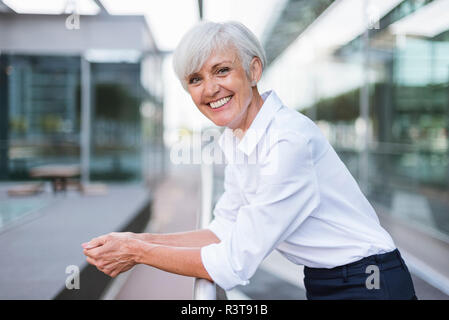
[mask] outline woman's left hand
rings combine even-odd
[[[109,234],[98,237],[93,239],[87,243],[82,244],[84,249],[83,252],[87,257],[87,262],[98,267],[96,268],[113,278],[123,272],[127,271],[137,264],[136,259],[137,261],[138,243],[139,241],[129,233],[125,232],[119,233],[114,232]]]

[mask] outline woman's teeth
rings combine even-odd
[[[226,97],[219,100],[215,102],[211,102],[210,105],[213,109],[218,108],[222,106],[228,102],[231,98],[231,96],[227,97]]]

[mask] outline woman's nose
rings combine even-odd
[[[212,97],[216,95],[219,91],[219,86],[217,82],[212,79],[207,79],[209,80],[205,80],[205,94],[210,97]]]

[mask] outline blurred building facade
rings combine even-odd
[[[449,239],[449,19],[449,0],[361,1],[311,1],[289,0],[275,23],[265,34],[264,42],[269,62],[262,84],[265,89],[275,89],[287,105],[304,113],[318,124],[368,196],[371,202],[394,217],[440,238]]]
[[[162,118],[163,90],[161,78],[162,55],[158,50],[148,25],[143,16],[110,16],[104,9],[95,16],[77,16],[78,20],[69,21],[70,15],[18,14],[9,10],[0,13],[0,106],[1,110],[0,133],[0,180],[21,180],[29,178],[28,173],[31,167],[48,164],[81,164],[90,180],[141,180],[152,171],[159,171],[163,165],[162,154]]]
[[[304,113],[318,124],[358,182],[380,216],[384,214],[412,228],[401,228],[381,222],[393,232],[396,244],[426,265],[420,271],[420,264],[410,263],[410,268],[428,282],[449,292],[447,253],[449,249],[449,41],[449,0],[279,0],[266,20],[262,41],[267,53],[268,64],[260,85],[261,90],[275,89],[286,105]],[[164,164],[163,118],[164,89],[163,85],[163,57],[143,16],[108,15],[100,0],[93,0],[100,8],[94,15],[75,16],[67,14],[16,14],[0,0],[0,181],[28,180],[30,167],[48,164],[80,164],[87,179],[133,181],[145,179],[162,171]],[[165,100],[181,106],[170,118],[190,120],[182,108],[194,106],[186,94],[186,102],[170,92]],[[213,203],[217,201],[223,191],[223,166],[214,166]],[[20,198],[21,215],[37,207],[36,202],[26,202]],[[169,193],[159,194],[176,207],[186,207]],[[417,230],[442,240],[443,246],[418,234]],[[174,140],[192,132],[175,128]],[[3,207],[17,215],[10,201]],[[192,188],[190,177],[185,187]],[[435,277],[433,270],[446,278]],[[179,222],[178,216],[173,215],[173,221]],[[283,288],[276,279],[276,288]],[[237,11],[230,5],[229,12]]]

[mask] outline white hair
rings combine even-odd
[[[254,57],[258,57],[262,62],[262,71],[266,64],[266,59],[264,50],[257,38],[249,29],[239,22],[232,21],[223,23],[207,22],[201,22],[188,31],[183,37],[175,50],[173,58],[173,64],[174,70],[185,90],[187,90],[187,77],[192,74],[199,71],[214,50],[219,50],[226,49],[233,46],[237,49],[237,52],[243,67],[248,77],[250,76],[250,63]]]

